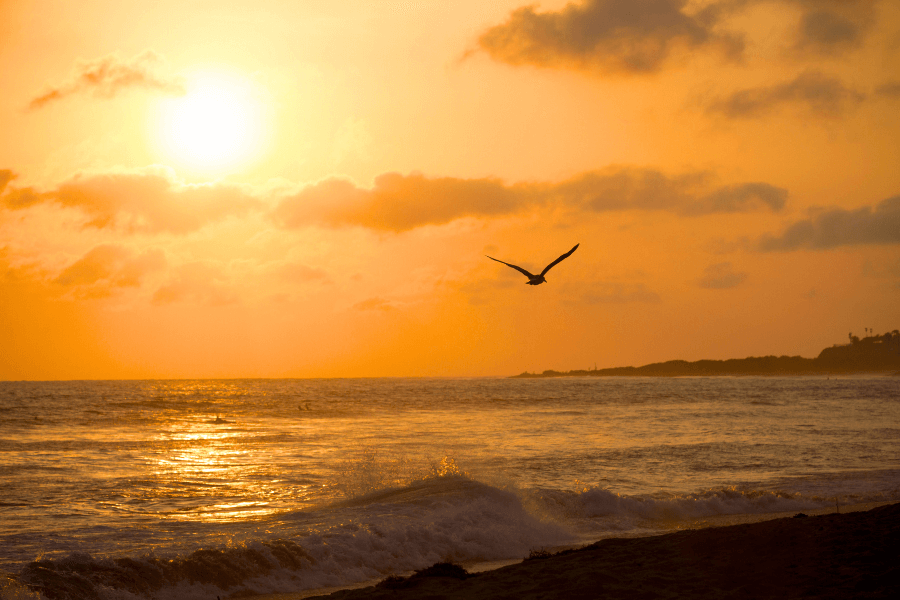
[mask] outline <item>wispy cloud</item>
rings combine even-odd
[[[280,265],[278,270],[279,274],[284,281],[298,283],[304,283],[312,281],[329,282],[328,274],[322,269],[310,267],[304,264],[290,262]]]
[[[533,6],[522,7],[511,13],[508,20],[485,31],[478,40],[479,47],[496,60],[515,65],[525,64],[546,67],[584,69],[607,73],[649,73],[659,70],[676,49],[714,48],[731,56],[739,55],[743,43],[735,36],[716,33],[715,28],[720,13],[715,6],[693,13],[687,12],[688,2],[684,0],[585,0],[580,3],[568,4],[559,11],[537,12]]]
[[[759,207],[766,206],[773,211],[779,211],[784,207],[788,194],[787,190],[764,182],[752,182],[721,187],[701,198],[695,203],[688,205],[687,212],[692,212],[697,214],[730,213],[747,212]]]
[[[821,55],[832,55],[859,47],[875,21],[875,7],[878,0],[782,0],[787,3],[796,5],[803,11],[796,32],[795,49],[812,52]]]
[[[2,195],[8,183],[13,180],[17,176],[14,172],[8,169],[0,169],[0,195]]]
[[[104,244],[95,247],[67,267],[53,280],[55,284],[74,291],[76,295],[83,297],[108,297],[118,288],[139,287],[143,279],[147,274],[164,269],[166,263],[165,256],[160,249],[151,249],[139,254],[121,245],[111,244]]]
[[[568,205],[581,205],[593,211],[602,212],[617,210],[660,210],[690,216],[720,213],[752,212],[764,208],[774,211],[782,210],[788,194],[785,189],[763,182],[753,182],[710,188],[707,173],[697,172],[675,175],[668,175],[655,169],[621,167],[611,168],[583,174],[549,188],[545,193],[552,198],[558,198]]]
[[[373,297],[354,304],[352,308],[358,311],[380,311],[387,312],[393,310],[395,308],[390,301],[379,297]]]
[[[887,82],[879,86],[876,90],[876,94],[889,98],[895,99],[900,98],[900,81],[890,81],[892,82]]]
[[[0,171],[0,206],[15,210],[29,207],[42,201],[41,195],[35,190],[29,187],[19,188],[10,186],[9,183],[17,178],[17,174],[7,168]]]
[[[723,262],[711,265],[706,268],[703,275],[697,283],[701,288],[710,289],[727,289],[735,287],[742,283],[746,279],[747,274],[743,272],[735,272],[730,262]]]
[[[882,201],[874,207],[863,207],[853,210],[835,208],[821,212],[811,218],[793,223],[780,235],[767,234],[758,240],[757,247],[763,251],[785,251],[801,249],[828,249],[841,246],[875,244],[900,244],[900,196],[895,196]]]
[[[238,296],[232,285],[232,279],[222,267],[212,262],[197,261],[185,264],[175,269],[169,280],[158,288],[153,295],[151,302],[155,305],[160,306],[183,302],[188,302],[212,306],[220,306],[238,303]]]
[[[812,70],[801,74],[792,80],[768,86],[755,87],[737,91],[724,98],[714,101],[707,108],[707,112],[720,114],[733,119],[757,117],[776,111],[785,105],[797,105],[804,106],[819,116],[836,117],[861,103],[866,98],[864,94],[847,87],[838,79]]]
[[[94,60],[77,62],[70,77],[64,82],[50,87],[30,101],[28,109],[39,109],[51,103],[75,94],[88,92],[101,97],[111,98],[123,90],[131,88],[141,88],[172,95],[181,95],[185,93],[184,82],[177,76],[163,74],[156,72],[163,63],[162,57],[151,50],[147,50],[131,59],[124,59],[118,54],[114,53]]]

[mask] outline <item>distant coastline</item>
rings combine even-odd
[[[693,376],[853,374],[858,373],[889,373],[900,374],[900,331],[896,330],[880,335],[873,334],[861,339],[850,334],[850,343],[838,345],[823,349],[816,358],[806,358],[799,356],[769,356],[722,360],[700,360],[692,362],[681,360],[675,360],[636,367],[630,366],[588,370],[557,371],[547,370],[540,373],[524,372],[512,378],[532,378],[578,376],[656,376],[660,377]]]

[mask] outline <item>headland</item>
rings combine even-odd
[[[773,356],[751,357],[740,359],[687,361],[675,360],[636,367],[631,366],[597,369],[562,371],[547,370],[540,373],[523,372],[514,378],[531,378],[577,376],[629,376],[652,377],[705,376],[748,376],[827,375],[872,373],[891,374],[900,374],[900,331],[896,330],[879,336],[875,334],[862,338],[850,335],[850,343],[837,345],[823,349],[816,358],[806,358],[799,356]]]

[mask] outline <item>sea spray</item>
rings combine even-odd
[[[4,576],[0,573],[0,600],[45,600],[44,596],[38,592],[21,583],[10,576]]]
[[[61,559],[30,562],[18,575],[19,581],[54,598],[208,598],[212,595],[289,592],[331,586],[339,586],[401,574],[444,561],[467,563],[524,557],[535,547],[556,546],[573,540],[560,526],[540,521],[527,513],[516,495],[455,474],[424,478],[403,488],[385,489],[320,509],[329,513],[335,524],[321,531],[299,532],[290,538],[247,541],[222,548],[201,548],[183,556],[95,557],[78,552]],[[303,518],[315,518],[308,510]]]

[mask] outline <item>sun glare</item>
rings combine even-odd
[[[251,81],[232,73],[220,71],[204,71],[188,77],[187,92],[184,96],[162,100],[159,106],[159,117],[155,126],[156,143],[166,158],[185,168],[207,174],[217,174],[230,169],[239,169],[259,158],[262,152],[265,130],[265,103],[260,89]]]

